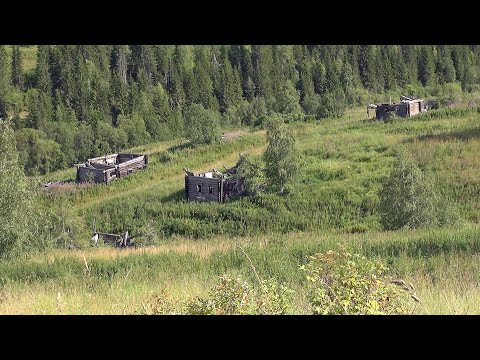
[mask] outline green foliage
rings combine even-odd
[[[50,50],[49,45],[39,45],[38,50],[36,68],[35,75],[36,85],[39,91],[50,96],[52,92],[52,87],[51,78],[49,70],[49,54]]]
[[[393,170],[386,180],[380,192],[380,206],[381,222],[384,228],[388,230],[393,230],[401,228],[414,228],[434,226],[440,225],[447,221],[446,216],[442,215],[448,206],[439,194],[432,179],[423,172],[420,169],[413,159],[405,153],[400,153],[396,159]]]
[[[352,254],[342,247],[337,251],[328,250],[324,253],[319,253],[309,258],[309,263],[300,267],[304,271],[308,286],[308,299],[315,315],[361,315],[384,314],[406,314],[409,310],[405,295],[399,287],[391,283],[391,279],[387,275],[388,268],[381,262],[369,260],[360,254]]]
[[[328,92],[320,97],[320,104],[318,109],[318,113],[317,115],[321,118],[337,118],[342,116],[346,109],[346,104],[344,92],[340,90],[333,92]]]
[[[143,144],[150,139],[150,135],[147,131],[144,120],[140,113],[135,112],[130,116],[120,115],[118,120],[119,124],[119,128],[124,131],[127,135],[129,144],[135,146]]]
[[[75,158],[81,161],[85,161],[88,158],[93,154],[94,144],[94,133],[92,128],[85,124],[80,124],[74,136],[75,152]]]
[[[291,81],[288,81],[281,85],[280,91],[276,99],[276,111],[283,114],[297,114],[301,113],[300,101],[300,97],[295,87]]]
[[[29,89],[26,94],[26,100],[28,111],[28,115],[26,123],[26,127],[37,129],[44,129],[48,121],[49,121],[53,118],[52,109],[52,105],[50,95],[42,93],[35,89]]]
[[[255,286],[239,277],[234,278],[227,275],[223,275],[216,286],[210,290],[208,296],[204,297],[198,297],[191,301],[187,305],[187,313],[194,315],[280,315],[289,313],[291,306],[291,298],[292,290],[283,285],[279,285],[275,279],[263,280],[259,285]]]
[[[185,129],[187,138],[195,145],[208,144],[212,144],[218,141],[220,137],[219,122],[219,117],[217,113],[204,109],[202,105],[198,104],[192,104],[187,111],[185,115]]]
[[[9,72],[8,60],[8,56],[5,45],[0,45],[0,119],[7,119],[7,96],[9,92],[10,85]]]
[[[94,154],[102,154],[117,153],[128,146],[128,136],[124,129],[120,128],[116,128],[105,122],[99,122],[97,125],[94,143],[95,145]],[[85,159],[77,159],[81,161]]]
[[[22,252],[27,249],[31,250],[38,245],[43,245],[46,239],[46,234],[40,232],[37,214],[39,209],[34,207],[35,193],[30,189],[29,184],[23,172],[17,162],[17,156],[15,146],[15,139],[14,132],[6,121],[0,121],[0,225],[0,256],[14,256]],[[43,224],[48,226],[48,222]]]
[[[269,184],[279,188],[280,193],[283,193],[285,186],[290,179],[296,176],[300,166],[300,154],[296,146],[296,141],[294,137],[286,128],[282,121],[273,117],[268,126],[267,137],[268,146],[264,154],[264,160],[266,165],[265,170]]]
[[[11,72],[11,83],[15,86],[19,88],[23,87],[23,64],[22,55],[20,51],[20,47],[17,45],[13,45],[12,51]]]
[[[43,131],[27,128],[19,130],[15,133],[18,153],[19,153],[19,164],[24,167],[26,174],[30,175],[35,174],[44,174],[64,167],[64,155],[59,144],[53,140],[47,139],[47,135]]]
[[[247,195],[255,196],[264,191],[265,187],[266,180],[264,172],[264,165],[260,158],[255,158],[247,154],[241,156],[240,160],[237,165],[237,171],[236,176],[245,178],[245,187]]]
[[[224,115],[227,124],[236,125],[244,125],[249,126],[256,125],[260,125],[266,120],[268,113],[267,106],[264,98],[260,97],[254,97],[250,102],[246,101],[243,101],[239,104],[233,107],[228,108],[226,113]]]
[[[172,298],[166,291],[159,292],[161,293],[151,295],[145,302],[142,302],[142,307],[134,312],[134,314],[139,315],[181,315],[182,311]]]

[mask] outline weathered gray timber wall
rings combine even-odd
[[[195,201],[206,202],[210,201],[221,202],[222,200],[222,179],[218,178],[207,178],[199,176],[191,176],[185,175],[185,189],[186,197],[188,201]]]

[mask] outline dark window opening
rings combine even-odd
[[[201,193],[202,191],[202,185],[198,184],[197,185],[197,192]]]
[[[396,106],[396,110],[398,113],[399,109],[399,106]]]
[[[213,194],[213,186],[209,185],[211,186],[208,186],[208,190],[209,194]]]

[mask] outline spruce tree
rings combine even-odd
[[[208,57],[209,57],[208,49],[203,46],[199,48],[196,48],[194,73],[195,89],[193,102],[200,104],[206,109],[218,111],[219,105],[213,93],[213,84],[212,77],[210,77],[210,65]]]
[[[0,45],[0,119],[7,119],[7,95],[9,91],[10,85],[10,80],[8,74],[9,67],[8,64],[8,57],[5,45]]]
[[[11,73],[11,80],[12,84],[18,88],[22,88],[23,84],[23,66],[22,55],[20,51],[20,47],[17,45],[13,45],[12,50]]]
[[[253,53],[253,64],[255,68],[255,75],[254,80],[257,91],[255,95],[263,97],[266,99],[267,103],[271,103],[274,96],[272,80],[274,77],[272,46],[268,45],[255,45]]]
[[[418,67],[418,74],[420,82],[425,86],[430,85],[434,85],[436,82],[435,69],[435,65],[432,47],[428,46],[421,46],[420,53],[418,61],[419,66]]]
[[[49,69],[50,48],[49,45],[39,45],[37,53],[36,76],[36,86],[38,90],[45,94],[50,95],[52,94],[52,86],[51,77]]]

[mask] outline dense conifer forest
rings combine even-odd
[[[10,119],[14,127],[19,160],[27,175],[43,174],[71,166],[88,158],[148,143],[186,137],[201,143],[214,143],[221,128],[242,126],[261,127],[266,119],[274,115],[280,116],[287,122],[341,116],[347,107],[386,100],[386,94],[397,96],[401,94],[436,95],[445,101],[453,101],[456,93],[476,91],[480,83],[480,46],[384,45],[101,45],[61,45],[15,46],[0,45],[0,119]]]

